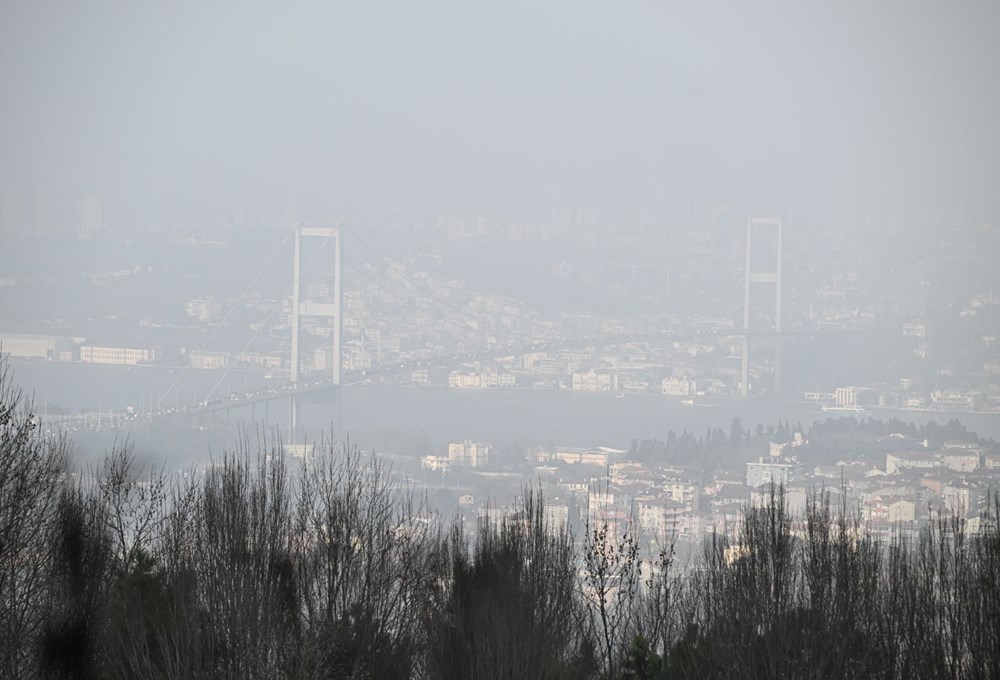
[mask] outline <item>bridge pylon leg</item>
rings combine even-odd
[[[774,299],[774,318],[771,329],[777,336],[774,344],[764,342],[771,351],[775,362],[773,395],[777,396],[780,391],[782,353],[780,335],[782,331],[782,219],[773,217],[751,217],[747,223],[746,264],[744,286],[743,327],[743,349],[741,377],[741,396],[745,397],[749,396],[749,365],[750,357],[748,333],[752,330],[753,320],[750,306],[754,304],[750,289],[759,284],[773,285]],[[762,229],[770,230],[773,240],[769,243],[765,241],[764,250],[772,256],[773,262],[758,265],[753,256],[755,239],[755,232]],[[758,352],[762,343],[758,342],[755,348]]]
[[[749,340],[747,336],[743,334],[742,341],[741,383],[740,386],[740,392],[742,397],[747,397],[749,393],[749,389],[748,385],[749,381]]]
[[[342,440],[344,436],[343,429],[343,387],[338,386],[334,391],[334,400],[332,418],[332,427],[334,431],[331,434],[334,440]]]
[[[781,335],[775,336],[774,359],[774,396],[778,398],[782,397],[782,391],[783,377],[782,373],[783,363],[783,349],[784,339]]]

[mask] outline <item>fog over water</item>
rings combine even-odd
[[[707,428],[728,430],[737,416],[749,430],[783,421],[808,427],[815,422],[851,414],[822,412],[816,404],[787,400],[744,401],[737,399],[702,400],[692,405],[654,395],[581,394],[558,390],[458,392],[441,388],[355,386],[343,388],[344,401],[339,411],[332,397],[315,397],[301,406],[300,426],[304,438],[316,439],[337,429],[337,418],[346,429],[339,436],[351,435],[364,446],[384,441],[386,431],[440,447],[451,441],[467,439],[526,441],[536,445],[628,447],[631,439],[666,439],[670,430],[702,436]],[[33,387],[36,406],[41,411],[47,402],[75,410],[102,407],[121,410],[162,394],[174,383],[178,371],[166,369],[86,366],[65,367],[58,364],[14,361],[17,380]],[[932,421],[942,423],[956,417],[982,437],[1000,440],[1000,414],[956,414],[877,410],[865,416],[898,419],[920,425]],[[219,378],[210,372],[188,372],[175,390],[197,402],[217,386]],[[226,379],[218,391],[226,392],[265,384],[260,374],[236,374]],[[269,423],[287,434],[288,400],[280,400],[268,408]],[[246,407],[233,410],[228,419],[250,425],[253,416],[263,423],[265,406],[259,404],[254,412]],[[214,441],[217,451],[232,445],[233,441]],[[215,418],[225,420],[228,416],[216,413]]]

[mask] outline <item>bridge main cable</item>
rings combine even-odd
[[[200,352],[205,349],[245,297],[249,293],[294,232],[294,226],[285,236],[271,254],[267,260],[219,323],[215,327],[209,336],[196,351]],[[178,376],[157,402],[157,409],[161,406],[163,402],[186,374],[190,367],[190,360]]]

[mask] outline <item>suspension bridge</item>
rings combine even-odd
[[[206,397],[198,402],[164,407],[166,400],[191,366],[185,368],[151,411],[150,418],[205,414],[289,400],[289,433],[294,441],[301,398],[332,397],[339,412],[342,387],[381,379],[421,369],[457,367],[467,363],[535,353],[554,352],[580,348],[655,341],[666,342],[705,338],[738,338],[742,343],[742,393],[747,396],[751,346],[771,345],[774,353],[776,381],[780,380],[781,347],[784,336],[817,331],[783,331],[781,324],[781,221],[773,218],[754,218],[748,221],[744,313],[741,329],[668,329],[637,333],[565,338],[540,337],[496,325],[495,321],[462,308],[418,282],[342,223],[331,227],[294,226],[204,342],[201,349],[207,347],[286,245],[293,238],[292,283],[243,348],[244,354],[291,297],[290,323],[291,327],[289,372],[287,381],[224,395],[219,390],[233,368],[229,366]],[[476,327],[484,335],[481,348],[444,354],[440,356],[379,364],[363,369],[344,370],[344,241],[347,236],[423,299],[422,305],[383,284],[362,267],[352,272],[424,316],[428,325],[450,325],[467,334]],[[330,360],[325,373],[303,371],[303,319],[326,319],[328,324]],[[751,288],[763,283],[775,286],[774,325],[755,329],[751,323]],[[325,255],[333,271],[328,280],[331,294],[320,300],[309,299],[308,288],[303,285],[308,270]],[[765,228],[776,234],[776,267],[761,269],[753,260],[754,234]]]

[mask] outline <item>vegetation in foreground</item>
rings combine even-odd
[[[0,373],[0,676],[6,678],[601,678],[990,678],[1000,669],[1000,537],[996,522],[999,502],[980,536],[967,536],[961,520],[943,520],[914,542],[879,542],[844,508],[834,513],[825,497],[814,497],[797,532],[778,492],[765,507],[748,508],[735,540],[718,537],[705,544],[705,562],[696,569],[675,565],[670,548],[645,561],[628,526],[592,526],[579,545],[565,529],[548,524],[541,493],[526,492],[519,511],[495,523],[481,521],[471,540],[461,526],[431,517],[379,462],[344,445],[329,445],[301,467],[289,469],[274,442],[261,441],[252,456],[248,439],[205,474],[181,478],[136,468],[128,445],[113,448],[101,465],[82,475],[69,474],[70,442],[40,436],[30,409],[5,372]]]

